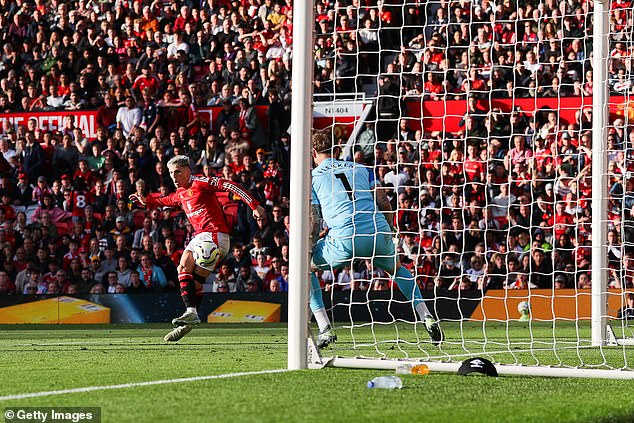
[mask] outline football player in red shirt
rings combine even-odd
[[[180,207],[185,213],[195,231],[195,235],[185,248],[178,266],[178,273],[181,295],[186,307],[185,313],[171,322],[177,327],[165,336],[165,341],[176,342],[192,330],[192,326],[201,323],[197,311],[202,294],[202,285],[207,277],[228,253],[230,246],[229,229],[222,208],[214,192],[224,191],[236,195],[251,208],[256,219],[262,219],[266,212],[262,206],[246,191],[236,183],[219,177],[201,177],[192,175],[189,158],[183,155],[172,157],[167,165],[169,173],[176,187],[176,192],[161,198],[156,198],[149,196],[144,198],[135,193],[131,195],[130,199],[150,208],[161,206]],[[220,252],[214,263],[204,268],[196,263],[193,254],[194,248],[202,242],[213,242]]]

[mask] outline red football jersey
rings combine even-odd
[[[71,192],[72,198],[72,216],[84,216],[84,208],[88,205],[92,204],[93,201],[93,197],[91,193],[80,190],[75,190]]]
[[[249,193],[236,183],[219,177],[203,177],[193,176],[190,188],[178,188],[175,193],[159,198],[147,197],[147,206],[151,208],[159,206],[180,207],[185,213],[196,233],[209,232],[230,233],[222,207],[214,193],[219,191],[228,192],[236,195],[254,211],[260,204]]]
[[[467,181],[469,182],[473,181],[477,177],[482,179],[481,175],[485,173],[485,167],[483,162],[477,159],[473,159],[467,158],[464,163],[463,168],[465,173],[467,177]]]

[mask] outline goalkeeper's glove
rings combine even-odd
[[[400,237],[398,231],[396,227],[392,226],[391,228],[392,234],[391,233],[392,239],[392,241],[396,249],[398,246],[400,242]]]

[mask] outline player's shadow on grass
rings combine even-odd
[[[626,414],[619,416],[607,416],[599,419],[594,422],[599,423],[630,423],[634,422],[634,411],[632,411],[627,414]]]

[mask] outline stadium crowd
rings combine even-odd
[[[60,0],[0,0],[0,112],[75,111],[97,109],[97,136],[89,140],[71,116],[58,131],[41,131],[35,119],[16,127],[4,119],[0,144],[0,293],[56,293],[178,291],[176,267],[183,245],[193,236],[185,216],[172,209],[140,211],[126,199],[132,192],[164,194],[174,189],[164,165],[174,155],[187,153],[196,172],[240,181],[271,212],[269,217],[256,222],[243,204],[220,196],[231,224],[234,247],[206,288],[214,292],[285,291],[288,286],[288,242],[289,138],[293,12],[291,0],[124,1]],[[555,111],[489,110],[487,100],[493,98],[584,96],[592,95],[590,2],[548,0],[516,2],[464,1],[408,2],[385,0],[316,1],[315,26],[315,93],[328,100],[340,93],[361,92],[376,100],[376,110],[354,143],[354,161],[374,166],[376,176],[392,200],[402,261],[413,270],[422,289],[557,288],[590,286],[590,248],[591,110],[579,110],[575,121],[563,122]],[[611,286],[620,287],[634,261],[621,242],[634,242],[627,225],[634,202],[630,158],[625,152],[633,131],[618,119],[610,131],[610,250]],[[465,99],[468,105],[460,133],[428,132],[402,114],[404,100]],[[631,10],[628,0],[613,2],[610,85],[614,92],[629,91]],[[348,269],[319,274],[326,289],[390,289],[393,283],[365,259]],[[198,110],[207,107],[221,108],[213,122]],[[267,118],[256,111],[264,105]]]
[[[592,96],[592,2],[563,1],[491,2],[484,0],[475,2],[433,2],[401,6],[385,1],[374,12],[347,8],[339,20],[342,29],[350,27],[335,50],[341,90],[358,90],[368,81],[350,76],[379,74],[376,126],[367,125],[357,140],[354,160],[375,166],[378,178],[389,190],[398,209],[395,222],[402,237],[400,243],[403,259],[418,276],[419,284],[426,289],[553,288],[590,288],[592,121],[592,109],[581,107],[568,121],[556,110],[543,108],[529,114],[518,107],[506,110],[492,105],[491,99]],[[632,287],[633,258],[631,149],[632,130],[621,117],[611,122],[607,143],[609,158],[609,209],[608,260],[610,288]],[[631,2],[616,1],[611,4],[609,84],[612,94],[628,93],[631,82]],[[421,120],[403,116],[406,100],[431,102],[459,99],[466,101],[466,110],[457,132],[420,130]]]

